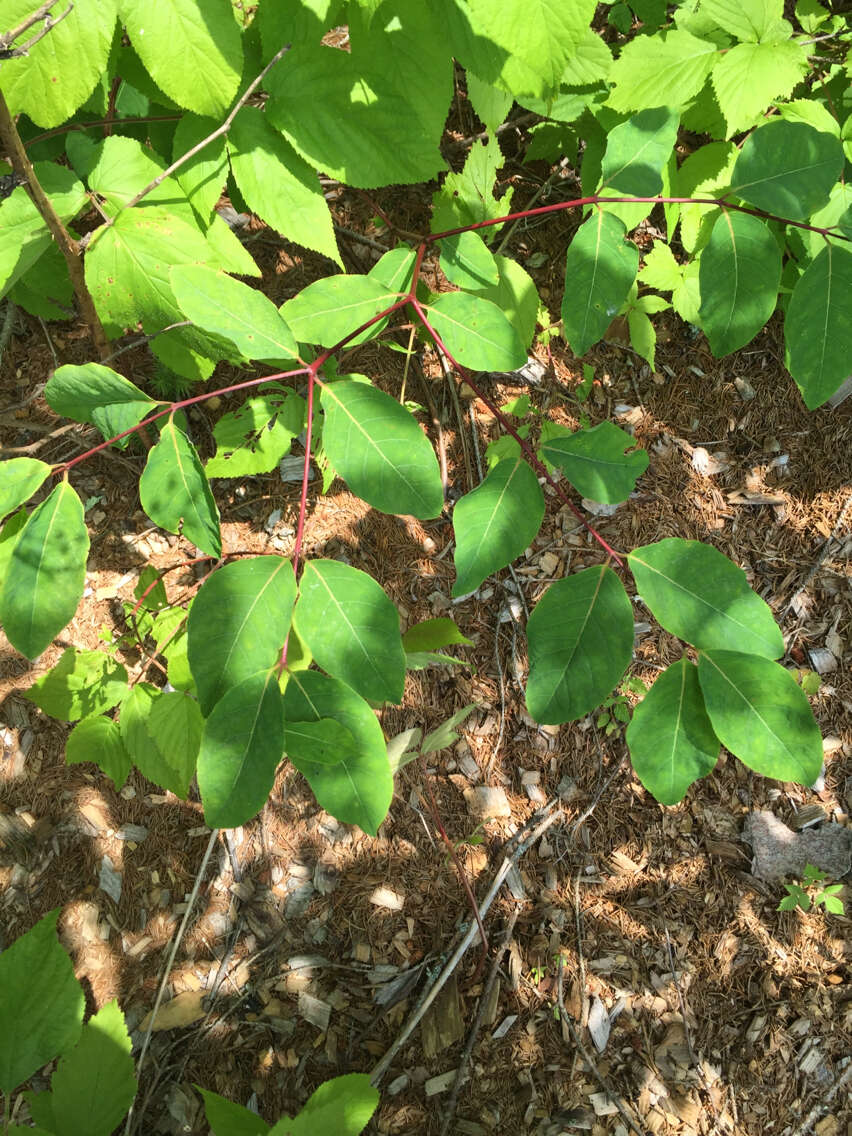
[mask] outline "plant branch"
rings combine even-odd
[[[116,126],[124,126],[152,122],[177,121],[183,116],[175,114],[168,115],[157,115],[95,120],[87,123],[69,123],[34,136],[23,143],[26,149],[40,142],[67,133],[78,131],[83,131],[111,125]]]
[[[167,178],[202,150],[210,143],[220,137],[227,134],[236,116],[260,85],[269,71],[291,49],[291,44],[285,44],[271,59],[238,100],[224,121],[219,127],[176,160],[126,203],[124,208],[129,209],[137,204]]]
[[[0,50],[5,58],[13,58],[26,56],[31,48],[53,28],[68,16],[75,5],[72,1],[63,13],[55,19],[48,15],[49,11],[55,4],[57,0],[50,0],[41,5],[38,9],[13,29],[0,37]],[[20,47],[10,50],[12,43],[44,17],[45,21],[43,28]]]

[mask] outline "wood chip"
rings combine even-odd
[[[317,998],[303,990],[298,995],[298,1012],[302,1018],[322,1031],[327,1030],[330,1021],[331,1007],[328,1003]]]
[[[404,904],[405,896],[387,887],[382,886],[375,889],[369,897],[369,901],[376,906],[382,908],[393,911],[402,911]]]
[[[477,819],[505,818],[511,817],[511,807],[504,791],[501,787],[487,786],[478,786],[465,790],[464,796],[470,812]]]
[[[454,1069],[439,1075],[431,1078],[425,1082],[424,1088],[427,1098],[447,1091],[451,1087],[455,1080],[457,1070]]]

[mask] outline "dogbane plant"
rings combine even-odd
[[[249,21],[223,0],[181,0],[169,6],[77,0],[23,56],[14,45],[28,7],[0,2],[7,59],[0,66],[0,134],[18,186],[0,206],[0,223],[21,238],[7,258],[3,287],[16,303],[47,318],[63,316],[75,295],[101,361],[58,367],[43,392],[54,412],[98,429],[104,442],[58,467],[24,456],[5,462],[0,490],[0,620],[13,647],[35,659],[73,617],[83,590],[89,542],[74,469],[105,446],[123,449],[142,431],[150,446],[139,484],[140,502],[154,524],[187,538],[214,567],[188,603],[170,604],[161,573],[143,576],[127,621],[137,642],[151,644],[168,673],[168,689],[129,677],[114,651],[68,650],[28,694],[45,712],[72,722],[67,759],[97,762],[119,786],[132,766],[182,797],[196,776],[208,824],[240,825],[263,807],[283,754],[307,779],[322,808],[375,834],[390,805],[393,775],[374,705],[402,700],[405,672],[461,638],[451,621],[430,621],[401,635],[398,611],[376,580],[346,563],[302,556],[311,458],[378,511],[434,521],[445,507],[438,461],[414,414],[365,375],[338,371],[342,348],[390,337],[403,315],[489,407],[504,431],[485,479],[453,509],[455,598],[465,597],[523,553],[540,531],[548,492],[577,513],[569,490],[610,505],[627,499],[649,463],[631,436],[608,421],[572,432],[549,423],[536,447],[488,397],[478,372],[513,372],[525,364],[541,306],[530,274],[493,244],[513,221],[574,209],[580,222],[567,248],[561,326],[573,353],[583,356],[623,311],[639,353],[653,359],[653,314],[668,306],[703,330],[716,356],[741,348],[782,308],[789,369],[807,406],[820,407],[846,377],[852,362],[852,229],[844,175],[851,108],[832,77],[845,58],[842,33],[827,16],[819,44],[784,20],[780,0],[681,5],[661,30],[633,29],[613,53],[592,25],[594,4],[477,0],[261,3]],[[536,604],[528,625],[527,707],[542,724],[587,716],[616,688],[632,661],[633,607],[623,579],[630,569],[643,603],[687,650],[653,685],[626,732],[637,774],[660,802],[674,803],[715,764],[721,744],[761,774],[812,784],[821,769],[821,739],[805,694],[781,663],[783,635],[740,569],[709,545],[670,538],[621,556],[585,520],[603,560],[552,584]],[[293,241],[342,263],[317,169],[357,189],[445,176],[433,196],[430,232],[404,235],[366,274],[336,273],[313,282],[279,307],[238,277],[260,275],[250,254],[215,211],[223,189]],[[271,472],[299,438],[305,459],[293,557],[238,555],[222,545],[215,479]],[[515,102],[542,117],[530,149],[577,151],[583,197],[513,212],[494,192],[501,156],[494,132]],[[253,377],[177,400],[161,400],[110,366],[110,339],[142,329],[160,362],[185,379],[205,381],[222,359],[255,369]],[[438,148],[452,92],[454,59],[466,68],[468,95],[489,133],[473,142],[462,168],[449,173]],[[213,427],[217,451],[204,463],[190,436],[185,409],[224,394],[244,398]],[[735,103],[721,93],[735,67],[785,58],[784,84]],[[629,234],[659,205],[667,235],[641,256]],[[682,159],[681,137],[703,107],[706,142]],[[662,87],[656,65],[641,70],[641,50],[664,61]],[[322,39],[344,25],[343,51]],[[724,121],[708,121],[715,97]]]

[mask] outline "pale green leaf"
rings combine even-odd
[[[410,514],[424,519],[438,516],[443,506],[443,491],[437,460],[431,446],[412,415],[394,399],[371,385],[353,380],[343,380],[324,386],[320,402],[324,411],[323,444],[332,466],[346,481],[352,491],[380,511],[398,514]]]
[[[609,567],[598,566],[585,569],[551,585],[532,613],[527,629],[530,668],[526,696],[529,713],[538,723],[555,724],[577,719],[592,711],[613,689],[630,663],[634,638],[632,609],[622,583]]]
[[[195,544],[203,553],[217,557],[221,555],[221,538],[218,509],[211,493],[208,481],[195,448],[170,418],[162,428],[159,441],[149,452],[147,462],[139,482],[140,502],[153,522],[170,532],[180,533]]]
[[[137,1087],[129,1034],[117,1001],[113,1000],[102,1007],[86,1022],[76,1047],[61,1059],[51,1079],[51,1094],[56,1136],[79,1136],[83,1131],[89,1136],[109,1136],[124,1117],[133,1102]]]
[[[399,299],[398,294],[371,276],[361,275],[336,275],[315,281],[281,306],[280,313],[299,343],[315,343],[325,347],[332,347]],[[365,331],[348,341],[351,346],[373,337],[386,323],[378,321]]]
[[[34,266],[53,244],[53,239],[48,228],[24,186],[18,186],[7,198],[0,200],[0,294],[4,294]],[[85,188],[70,169],[47,162],[36,162],[33,169],[60,219],[67,222],[77,214],[86,200]]]
[[[496,218],[510,212],[512,189],[498,201],[493,194],[498,169],[505,163],[496,138],[490,138],[481,142],[475,140],[460,172],[447,174],[441,187],[433,196],[431,231],[435,233]],[[483,235],[496,234],[500,227],[496,226],[483,231]]]
[[[675,30],[656,36],[639,36],[627,43],[612,67],[609,78],[614,87],[607,104],[617,111],[624,112],[665,105],[680,109],[699,92],[718,57],[716,44],[697,38],[684,30]]]
[[[327,1133],[333,1133],[337,1136],[360,1136],[379,1104],[379,1092],[372,1086],[369,1075],[356,1073],[336,1077],[324,1082],[313,1093],[299,1114],[293,1120],[283,1116],[269,1132],[269,1136],[316,1136]]]
[[[478,703],[473,703],[463,707],[423,738],[419,746],[420,752],[425,755],[441,751],[458,741],[459,736],[455,728],[464,722],[477,707]]]
[[[46,401],[57,414],[85,423],[91,423],[99,429],[104,438],[108,439],[135,426],[156,407],[157,403],[131,382],[108,367],[93,362],[80,365],[67,364],[58,368],[49,379],[44,392]]]
[[[35,682],[25,694],[26,698],[52,717],[67,721],[73,721],[102,713],[118,704],[127,694],[128,675],[124,666],[102,651],[66,648],[57,664]]]
[[[0,518],[4,517],[30,498],[44,482],[51,473],[51,465],[32,458],[20,457],[4,461],[0,467]]]
[[[225,139],[221,136],[205,145],[201,151],[182,165],[173,176],[183,190],[200,220],[205,223],[209,221],[220,198],[228,176],[228,162]],[[176,161],[215,131],[221,123],[215,118],[205,118],[192,114],[184,114],[180,118],[175,129],[172,153],[172,160]]]
[[[739,650],[771,659],[779,657],[784,651],[783,637],[768,606],[748,585],[743,571],[711,545],[674,538],[667,539],[636,549],[629,554],[628,561],[643,600],[660,624],[671,633],[698,648]]]
[[[403,244],[383,254],[370,270],[368,276],[386,287],[394,294],[406,292],[410,289],[416,257],[416,252]]]
[[[823,404],[844,381],[852,369],[852,253],[848,248],[832,242],[827,242],[796,283],[790,300],[785,319],[785,339],[787,364],[808,409],[815,409]]]
[[[587,27],[568,60],[562,78],[562,87],[577,88],[587,88],[597,85],[601,86],[608,80],[613,62],[612,53],[606,41],[591,27]]]
[[[592,428],[579,430],[572,434],[556,435],[541,446],[541,453],[555,468],[561,468],[567,478],[583,496],[599,502],[616,503],[626,500],[635,488],[636,479],[648,468],[648,454],[643,448],[625,452],[636,444],[634,438],[610,422],[605,421]]]
[[[701,147],[688,156],[678,170],[672,186],[674,196],[691,197],[710,197],[721,196],[718,191],[727,189],[739,151],[732,142],[714,142]],[[680,218],[680,234],[685,250],[690,253],[706,243],[716,213],[716,206],[684,203],[681,207]]]
[[[575,355],[581,356],[601,339],[627,297],[638,270],[638,248],[626,241],[624,224],[617,218],[597,208],[580,228],[569,246],[566,258],[566,280],[571,282],[565,290],[562,303],[562,316],[566,337]]]
[[[203,726],[203,719],[197,701],[185,694],[175,691],[160,694],[154,701],[150,709],[147,727],[158,748],[172,772],[171,781],[162,783],[171,789],[182,799],[186,798],[196,766]]]
[[[82,719],[69,734],[66,744],[66,763],[73,764],[91,762],[97,765],[112,781],[117,792],[123,787],[131,768],[131,759],[122,740],[119,725],[111,719],[103,716]]]
[[[283,753],[284,727],[281,696],[274,668],[248,677],[227,691],[205,722],[198,759],[198,783],[204,808],[205,822],[212,828],[234,828],[250,820],[264,805],[272,789],[276,770]]]
[[[808,67],[806,50],[791,41],[770,43],[741,43],[729,50],[714,68],[712,74],[713,87],[727,126],[726,134],[727,138],[754,125],[772,102],[788,96],[803,76]]]
[[[635,710],[625,735],[634,769],[642,784],[661,804],[672,805],[682,800],[690,785],[713,770],[719,754],[719,743],[706,712],[695,666],[684,657],[669,666],[657,679]]]
[[[161,699],[173,699],[174,695],[165,693],[145,682],[136,684],[122,704],[119,725],[121,740],[132,762],[148,780],[185,798],[194,768],[194,758],[197,751],[197,737],[191,760],[186,752],[176,752],[171,749],[172,731],[169,727],[164,735],[157,733],[154,724],[154,708]],[[165,711],[162,719],[168,728],[169,712]],[[174,731],[174,739],[181,737],[179,731]],[[186,698],[181,693],[176,698]]]
[[[208,477],[237,477],[272,471],[289,450],[293,439],[304,429],[306,404],[299,395],[278,393],[250,397],[237,410],[222,416],[213,429],[218,451],[206,464],[205,471]]]
[[[519,454],[516,458],[498,462],[478,487],[458,501],[453,511],[453,527],[456,543],[454,556],[457,577],[451,593],[455,598],[475,591],[488,576],[505,567],[520,555],[538,533],[544,514],[544,496],[535,474]]]
[[[402,637],[403,646],[406,652],[431,652],[446,646],[458,644],[473,645],[473,641],[463,635],[451,618],[440,617],[423,621],[410,627]]]
[[[750,654],[724,650],[710,650],[699,653],[698,674],[706,708],[713,730],[725,747],[745,764],[763,776],[810,785],[816,781],[823,764],[822,739],[807,698],[791,673],[779,664]]]
[[[0,595],[1,597],[6,572],[13,547],[18,536],[28,520],[28,515],[26,509],[22,508],[10,516],[0,530]]]
[[[36,658],[73,617],[83,592],[89,543],[82,502],[67,481],[62,481],[32,513],[17,538],[10,554],[0,601],[0,620],[11,644],[29,659]]]
[[[480,295],[474,295],[464,292],[448,292],[442,294],[425,308],[430,323],[457,362],[474,370],[508,372],[518,369],[527,362],[527,353],[514,327],[498,306]]]
[[[494,131],[505,119],[514,101],[512,95],[479,79],[473,72],[469,71],[466,76],[466,81],[468,97],[478,118],[485,124],[487,130]]]
[[[746,139],[733,170],[730,192],[750,204],[790,219],[804,219],[826,203],[833,187],[839,178],[844,162],[842,145],[836,137],[816,131],[806,123],[775,120],[759,127]]]
[[[646,360],[653,371],[655,364],[656,333],[653,324],[643,308],[637,305],[629,310],[626,317],[628,325],[630,343],[634,351],[642,358]]]
[[[294,615],[294,626],[301,639],[307,644],[319,666],[334,677],[342,680],[363,697],[377,702],[388,701],[396,703],[401,702],[405,673],[405,658],[400,636],[398,611],[379,584],[368,574],[341,562],[330,560],[311,560],[306,565],[300,581],[299,596]]]
[[[702,0],[701,13],[738,40],[750,41],[756,43],[762,39],[767,31],[783,16],[783,0]]]
[[[649,287],[663,291],[672,291],[683,282],[683,268],[676,260],[668,244],[663,241],[657,240],[653,245],[651,251],[645,254],[644,264],[638,274],[639,281]]]

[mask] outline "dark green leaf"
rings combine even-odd
[[[62,720],[73,721],[102,713],[117,705],[128,693],[128,678],[126,668],[102,651],[68,648],[63,653],[58,663],[30,687],[25,696],[45,713]]]
[[[840,176],[844,161],[843,149],[839,139],[816,130],[808,124],[777,119],[759,127],[746,139],[733,170],[730,192],[750,204],[790,219],[804,219],[827,202],[831,191]]]
[[[478,233],[468,231],[444,238],[440,243],[440,267],[450,282],[462,288],[468,288],[476,291],[498,284],[499,276],[494,257]]]
[[[442,294],[426,308],[429,321],[449,351],[459,363],[474,370],[486,370],[508,372],[518,369],[527,362],[526,351],[514,327],[498,306],[480,296],[462,292],[448,292]]]
[[[74,420],[94,424],[106,439],[133,427],[158,405],[136,386],[108,367],[95,363],[88,363],[83,365],[65,365],[56,370],[45,387],[45,399],[56,413]]]
[[[699,281],[701,300],[699,316],[713,352],[717,357],[731,353],[749,342],[765,324],[775,309],[781,274],[781,252],[777,242],[765,223],[749,215],[722,211],[714,224],[709,241],[700,258]]]
[[[635,280],[638,268],[638,248],[625,240],[625,225],[615,216],[597,209],[580,228],[569,246],[566,258],[566,286],[562,304],[562,315],[566,338],[575,354],[581,356],[602,337],[622,306]]]
[[[653,196],[661,192],[662,184],[662,172],[672,152],[677,135],[679,112],[671,108],[658,106],[640,112],[611,130],[608,135],[607,146],[602,165],[602,189],[614,192],[622,196]]]
[[[217,1136],[267,1136],[270,1127],[263,1119],[244,1107],[199,1086],[195,1086],[204,1101],[206,1119],[213,1133]]]
[[[297,1117],[290,1119],[284,1116],[270,1131],[269,1136],[319,1136],[326,1133],[338,1136],[360,1136],[379,1104],[379,1092],[372,1086],[368,1074],[346,1074],[324,1082],[313,1093]]]
[[[649,459],[645,449],[626,450],[636,445],[634,438],[610,422],[605,421],[590,429],[580,430],[572,434],[555,436],[541,446],[541,453],[554,467],[562,469],[566,477],[584,497],[604,503],[616,503],[626,500],[634,489],[636,481],[648,467]]]
[[[808,409],[815,409],[823,404],[843,382],[852,369],[852,250],[829,241],[795,284],[785,318],[785,341],[789,369],[799,388]]]
[[[196,450],[183,432],[170,419],[162,428],[159,442],[151,449],[139,484],[140,498],[143,507],[153,522],[170,532],[180,533],[195,544],[201,552],[217,557],[221,556],[221,539],[218,510]]]
[[[32,458],[22,457],[4,461],[0,467],[0,520],[30,498],[44,482],[51,472],[51,467],[47,464]]]
[[[535,331],[540,301],[536,285],[525,269],[513,259],[495,254],[494,259],[499,275],[499,279],[496,285],[479,289],[477,294],[498,306],[514,328],[523,347],[528,348],[532,341]]]
[[[357,757],[357,750],[354,737],[346,727],[331,718],[326,718],[318,721],[297,722],[285,721],[284,734],[284,750],[288,756],[293,755],[300,761],[323,765],[334,765],[343,760],[351,761]]]
[[[309,285],[281,306],[280,312],[293,334],[300,343],[315,343],[325,347],[331,347],[398,300],[398,294],[373,277],[361,275],[338,275],[320,279]],[[372,337],[385,325],[382,320],[349,341],[352,346]]]

